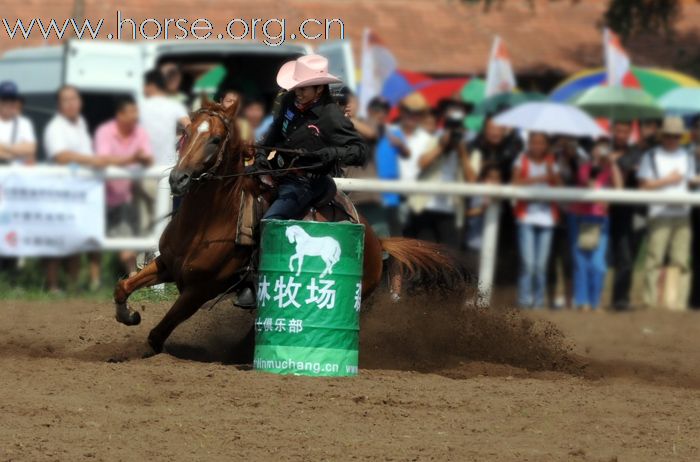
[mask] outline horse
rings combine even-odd
[[[128,298],[136,290],[166,282],[175,282],[180,295],[166,314],[148,335],[148,343],[155,354],[162,352],[166,340],[176,327],[189,318],[207,301],[225,292],[245,280],[255,250],[253,246],[236,245],[236,227],[242,199],[247,193],[259,198],[263,193],[261,184],[257,178],[245,172],[244,157],[250,148],[241,139],[236,121],[238,101],[227,109],[216,103],[205,101],[200,109],[192,114],[190,125],[186,128],[179,142],[178,161],[170,172],[169,181],[173,194],[182,197],[180,207],[173,215],[159,241],[160,254],[135,275],[117,282],[114,291],[114,299],[117,321],[130,326],[140,324],[140,314],[129,307]],[[383,252],[388,254],[396,273],[392,278],[397,280],[405,276],[410,279],[420,273],[436,275],[449,286],[454,275],[463,274],[450,254],[435,244],[404,238],[379,239],[365,218],[359,217],[360,223],[365,226],[362,295],[365,300],[379,285],[384,271]]]
[[[289,271],[294,272],[293,262],[298,260],[298,268],[295,276],[299,276],[301,272],[303,260],[305,256],[320,256],[326,266],[320,277],[322,278],[332,273],[332,268],[340,260],[341,251],[339,243],[331,237],[313,237],[308,234],[298,225],[293,225],[286,229],[285,234],[290,243],[296,243],[295,254],[289,259]]]

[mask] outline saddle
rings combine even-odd
[[[332,178],[326,177],[325,187],[319,195],[302,214],[294,219],[305,221],[338,222],[348,221],[352,223],[360,223],[359,215],[354,205],[347,195],[338,189]],[[256,245],[259,234],[259,223],[276,195],[276,191],[268,187],[266,192],[255,195],[247,191],[242,191],[236,231],[236,245]]]

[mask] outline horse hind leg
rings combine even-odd
[[[141,321],[140,314],[130,308],[127,302],[130,295],[137,290],[164,282],[168,282],[165,272],[159,266],[160,256],[151,262],[134,276],[118,281],[115,287],[114,294],[114,299],[116,310],[116,317],[117,321],[128,326],[138,325]]]

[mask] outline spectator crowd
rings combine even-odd
[[[379,96],[368,104],[365,117],[358,117],[357,98],[345,88],[334,97],[371,148],[371,157],[363,168],[347,169],[347,177],[395,180],[480,183],[492,185],[511,184],[526,188],[572,187],[653,190],[663,194],[692,190],[700,183],[700,118],[689,120],[669,116],[662,120],[613,120],[608,135],[595,140],[548,136],[541,133],[522,133],[497,125],[489,114],[478,132],[467,130],[465,120],[473,108],[457,98],[444,100],[432,108],[418,92],[405,97],[395,109]],[[617,204],[502,201],[496,282],[517,285],[517,304],[524,309],[569,307],[587,311],[602,309],[606,284],[610,287],[610,307],[624,311],[639,303],[658,307],[671,290],[674,308],[700,307],[700,258],[692,258],[700,253],[700,210],[678,205],[637,206]],[[144,78],[144,99],[139,103],[129,96],[118,98],[112,119],[102,123],[91,133],[84,117],[80,90],[71,86],[61,86],[56,95],[56,113],[41,134],[45,161],[56,165],[75,164],[98,169],[110,166],[171,166],[176,162],[178,131],[189,124],[187,97],[180,90],[177,66],[167,65],[147,73]],[[478,262],[486,209],[493,201],[487,197],[460,197],[445,195],[403,195],[392,193],[351,193],[358,208],[381,236],[400,235],[431,240],[465,253],[471,262]],[[111,180],[106,183],[106,219],[108,236],[136,236],[152,227],[156,183],[152,181]],[[22,99],[14,82],[0,82],[0,164],[37,164],[38,141],[32,122],[22,114]],[[272,121],[267,100],[224,88],[216,98],[226,107],[242,99],[239,128],[247,139],[260,140]],[[101,284],[101,254],[45,259],[46,290],[61,291],[61,271],[66,281],[77,281],[82,260],[88,260],[89,287],[95,291]],[[630,298],[636,260],[644,261],[642,301]],[[124,275],[137,271],[137,254],[124,251],[117,258]],[[18,259],[1,257],[0,276],[12,276],[22,263]]]

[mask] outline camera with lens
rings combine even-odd
[[[445,113],[443,126],[445,131],[449,133],[448,144],[449,147],[454,147],[464,138],[465,130],[463,125],[466,114],[461,108],[450,108]]]
[[[353,92],[347,87],[343,86],[338,88],[331,88],[331,97],[334,102],[343,109],[347,106],[350,98]]]

